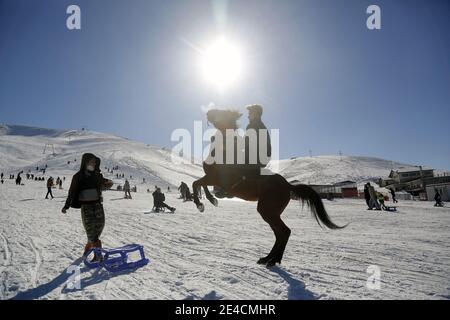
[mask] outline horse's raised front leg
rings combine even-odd
[[[218,206],[218,202],[216,198],[210,193],[207,187],[208,185],[212,185],[213,181],[212,183],[211,178],[206,175],[201,178],[195,181],[192,185],[194,196],[193,194],[194,200],[194,202],[201,213],[205,209],[203,204],[200,200],[198,196],[198,191],[200,187],[203,187],[205,194],[206,197],[213,205]]]
[[[218,201],[210,192],[207,186],[205,185],[203,185],[203,189],[206,197],[210,202],[212,204],[217,207],[218,205]]]
[[[198,194],[198,189],[201,185],[202,187],[202,181],[204,177],[203,177],[198,180],[194,181],[192,185],[193,193],[193,200],[199,211],[202,212],[204,211],[204,206],[199,199]]]

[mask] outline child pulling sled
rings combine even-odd
[[[89,153],[85,153],[82,157],[80,169],[73,177],[66,202],[61,213],[66,213],[69,208],[80,208],[81,212],[83,225],[87,236],[88,241],[84,250],[84,256],[93,248],[101,248],[102,244],[100,238],[102,232],[105,224],[105,219],[104,210],[102,202],[102,190],[111,188],[113,184],[112,180],[105,179],[101,173],[100,166],[100,159],[93,154]],[[94,260],[101,259],[95,255]]]

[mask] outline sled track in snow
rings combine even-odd
[[[10,266],[11,264],[11,252],[9,244],[6,238],[0,232],[0,237],[2,238],[3,246],[3,262],[0,271],[0,300],[4,300],[6,296],[7,283],[6,282],[7,274],[6,267]]]
[[[3,254],[4,258],[3,262],[3,266],[9,266],[11,263],[11,253],[10,249],[9,244],[6,238],[0,232],[0,237],[2,238],[4,250]]]
[[[34,270],[31,270],[31,279],[30,283],[32,287],[37,287],[38,283],[38,280],[39,270],[41,266],[43,261],[41,252],[36,246],[32,238],[30,238],[30,245],[34,253],[35,259],[35,266]]]

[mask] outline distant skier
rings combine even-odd
[[[398,201],[397,201],[395,192],[394,188],[391,188],[390,191],[392,197],[392,201],[395,203],[398,203]]]
[[[125,181],[123,190],[125,191],[125,199],[132,199],[130,191],[131,190],[130,185],[128,180],[126,179]]]
[[[189,188],[186,183],[182,181],[178,189],[180,192],[181,198],[185,201],[187,201],[190,197],[191,196],[187,194],[191,192],[189,192]]]
[[[20,173],[18,173],[16,180],[15,179],[16,185],[21,185],[21,181],[22,179]]]
[[[102,203],[102,190],[111,188],[114,183],[110,180],[103,178],[100,169],[100,159],[91,153],[84,153],[82,159],[80,169],[73,177],[69,190],[67,199],[61,213],[66,213],[69,208],[81,208],[81,213],[83,225],[87,236],[88,241],[84,250],[84,255],[92,248],[97,247],[102,248],[100,237],[104,227],[105,221],[104,209]],[[95,261],[98,257],[94,257]]]
[[[157,188],[156,191],[153,192],[154,207],[154,211],[158,212],[163,210],[165,208],[169,209],[172,213],[175,212],[176,209],[173,207],[168,206],[165,202],[164,204],[165,199],[165,195],[162,193],[160,188]]]
[[[4,173],[2,172],[0,175],[0,179],[3,180]]]
[[[434,206],[437,207],[443,207],[442,199],[440,194],[438,190],[436,190],[435,196],[434,198],[435,202]]]
[[[369,183],[366,183],[364,186],[364,196],[366,203],[368,207],[367,210],[372,210],[372,208],[370,202],[371,196],[370,198],[369,187]]]
[[[63,180],[61,179],[60,178],[59,185],[59,189],[62,189],[62,184]]]
[[[50,195],[53,200],[54,196],[52,194],[52,187],[54,183],[53,177],[50,176],[47,181],[47,191],[48,189],[45,199],[48,199],[48,195]]]

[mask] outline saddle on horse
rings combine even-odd
[[[264,167],[260,165],[243,165],[216,165],[215,168],[217,171],[217,176],[219,181],[219,185],[215,186],[215,196],[218,198],[233,198],[232,194],[232,190],[241,183],[245,180],[249,180],[252,179],[257,180],[261,178],[261,169]]]

